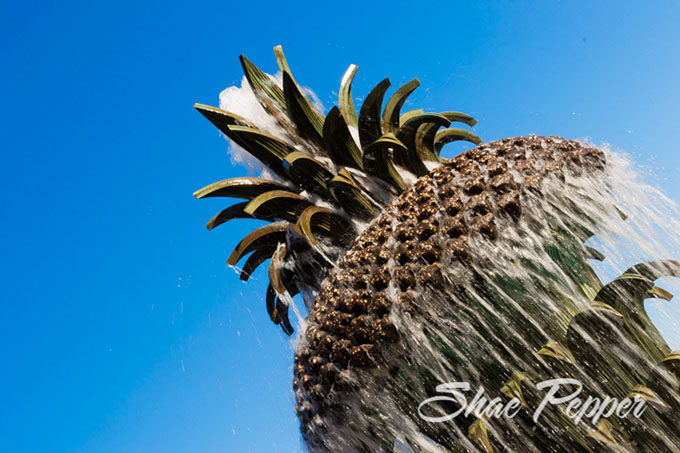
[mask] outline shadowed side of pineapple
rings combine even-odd
[[[443,146],[453,141],[482,142],[468,129],[476,120],[460,112],[401,111],[406,99],[419,85],[417,78],[399,88],[385,100],[390,82],[385,78],[366,97],[357,115],[350,86],[358,68],[352,64],[342,79],[337,107],[322,115],[295,81],[280,46],[274,51],[282,76],[280,84],[241,55],[241,62],[249,84],[263,110],[274,120],[268,130],[258,129],[251,121],[223,110],[199,104],[194,106],[234,143],[255,156],[273,175],[271,179],[243,177],[214,183],[196,192],[195,197],[230,197],[244,200],[223,210],[207,223],[209,230],[237,217],[271,221],[243,238],[227,260],[233,266],[245,258],[240,279],[247,280],[255,268],[269,260],[266,308],[272,321],[290,335],[294,330],[288,314],[295,295],[302,294],[309,313],[299,339],[294,368],[294,386],[303,437],[311,451],[391,451],[395,443],[413,451],[679,451],[680,432],[675,421],[680,403],[680,354],[671,351],[645,311],[645,298],[671,299],[672,295],[654,284],[659,277],[680,276],[680,263],[667,259],[635,264],[605,285],[590,264],[607,259],[587,243],[592,237],[626,220],[611,194],[611,164],[606,152],[582,143],[554,137],[518,137],[484,144],[448,160],[439,156]],[[516,404],[512,417],[468,412],[438,423],[424,418],[421,408],[443,382],[467,382],[473,393],[480,388],[499,405]],[[573,417],[578,410],[565,404],[542,404],[550,388],[544,382],[559,378],[579,382],[579,398],[596,397],[645,403],[641,416]],[[429,416],[455,413],[463,406],[459,399],[444,397],[427,406]],[[564,399],[575,391],[573,387],[554,388],[553,400]]]

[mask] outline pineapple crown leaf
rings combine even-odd
[[[410,94],[421,85],[418,79],[414,79],[400,87],[390,98],[387,103],[382,118],[382,130],[385,132],[389,132],[396,133],[400,128],[399,120],[401,108]]]
[[[398,88],[381,109],[391,81],[384,79],[368,94],[357,115],[352,95],[352,84],[358,68],[351,64],[341,79],[338,102],[325,116],[315,107],[293,76],[281,46],[275,46],[274,52],[282,77],[281,85],[244,56],[239,58],[248,84],[265,112],[274,118],[282,133],[279,137],[259,129],[248,119],[222,109],[196,103],[194,107],[232,141],[259,160],[278,180],[246,177],[234,178],[215,183],[193,193],[196,198],[227,197],[246,199],[221,211],[206,224],[210,230],[233,219],[250,218],[274,222],[251,232],[237,246],[228,259],[228,265],[234,265],[249,254],[239,277],[246,281],[258,266],[270,259],[270,286],[267,291],[267,310],[273,321],[289,334],[293,331],[287,318],[287,303],[279,301],[282,295],[300,292],[299,286],[317,288],[322,278],[309,279],[302,275],[306,260],[321,265],[314,269],[322,277],[331,265],[347,248],[359,232],[359,225],[369,221],[396,196],[408,187],[409,175],[421,176],[428,173],[432,163],[441,163],[439,152],[444,144],[457,140],[478,144],[482,141],[470,131],[457,128],[447,129],[453,121],[473,127],[476,122],[471,116],[458,112],[428,113],[421,109],[400,113],[408,97],[420,84],[417,78]],[[378,191],[388,194],[376,198]]]
[[[234,266],[244,256],[249,253],[260,248],[274,246],[281,242],[285,242],[285,236],[288,229],[289,223],[285,222],[276,222],[254,230],[241,240],[228,259],[228,264]]]
[[[340,215],[335,211],[319,206],[309,206],[302,212],[297,221],[294,228],[296,232],[306,239],[311,245],[316,245],[318,241],[314,234],[315,231],[326,236],[331,236],[337,243],[346,244],[346,239],[354,236],[355,232],[352,223],[348,222],[346,218]]]
[[[265,192],[273,190],[287,190],[287,186],[274,181],[259,178],[247,177],[240,177],[221,181],[211,184],[195,192],[194,197],[198,199],[210,197],[227,197],[251,199]]]
[[[358,129],[361,147],[365,148],[379,138],[382,134],[382,130],[380,120],[380,112],[384,97],[391,84],[388,78],[386,78],[373,88],[369,93],[365,99],[360,110],[358,121]]]
[[[341,83],[338,102],[339,104],[339,109],[348,126],[354,127],[358,127],[358,119],[352,96],[351,87],[354,77],[358,69],[357,65],[351,64],[343,76]]]
[[[221,211],[212,218],[206,225],[207,229],[210,230],[230,220],[238,218],[258,218],[244,211],[244,209],[248,204],[248,202],[240,202]],[[269,218],[265,218],[262,220],[273,220],[273,217]]]

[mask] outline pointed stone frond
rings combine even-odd
[[[324,163],[314,158],[303,152],[296,151],[287,155],[284,159],[284,166],[288,172],[293,183],[302,189],[307,190],[326,198],[329,196],[329,192],[328,181],[333,177],[333,173],[327,167]]]
[[[288,335],[292,335],[294,331],[288,317],[288,307],[280,301],[280,300],[277,296],[275,291],[271,284],[269,284],[266,294],[266,308],[271,320],[274,324],[281,325],[283,331]]]
[[[289,189],[287,186],[274,181],[259,178],[247,177],[234,178],[217,182],[195,192],[193,195],[198,199],[210,197],[226,197],[251,199],[265,192],[275,190],[285,190]]]
[[[479,448],[485,453],[493,453],[494,451],[489,438],[488,431],[486,423],[483,419],[478,419],[471,424],[468,430],[468,433],[470,437]]]
[[[440,151],[445,144],[457,141],[467,141],[477,145],[481,144],[482,140],[474,134],[466,130],[458,128],[450,128],[437,132],[435,139],[435,150]]]
[[[626,397],[632,399],[637,398],[642,399],[650,403],[660,407],[666,407],[666,405],[653,390],[643,385],[636,385]]]
[[[558,343],[553,341],[550,341],[542,348],[537,353],[544,356],[552,357],[559,360],[569,364],[573,364],[573,360],[568,349],[562,346]]]
[[[394,153],[406,153],[406,148],[392,133],[387,133],[379,138],[367,147],[364,152],[364,167],[368,173],[381,179],[387,182],[400,192],[404,190],[407,186],[403,178],[395,166],[394,161]]]
[[[373,88],[371,92],[366,97],[359,113],[358,126],[360,141],[362,148],[365,148],[375,141],[382,135],[381,118],[381,110],[384,97],[391,84],[388,78],[386,78]]]
[[[256,229],[241,240],[228,259],[228,264],[233,266],[244,256],[250,252],[263,247],[271,247],[285,241],[285,237],[290,225],[290,222],[278,222]]]
[[[651,361],[658,362],[667,355],[670,351],[661,334],[647,314],[644,305],[644,300],[653,297],[671,300],[673,296],[666,291],[653,285],[657,279],[670,276],[680,277],[680,262],[673,260],[666,260],[641,263],[631,267],[617,278],[603,287],[598,293],[595,300],[607,303],[616,309],[622,316],[627,331],[635,340]]]
[[[295,230],[313,245],[317,244],[316,234],[332,238],[334,242],[341,244],[346,243],[348,238],[351,238],[354,234],[354,228],[352,224],[347,222],[347,220],[336,212],[324,207],[316,206],[308,206],[299,217],[295,225]]]
[[[439,114],[429,113],[423,113],[414,115],[402,122],[396,138],[406,146],[406,151],[401,157],[404,166],[412,170],[418,177],[430,172],[424,164],[421,156],[418,151],[416,144],[416,134],[424,125],[428,125],[437,129],[441,127],[447,127],[452,123],[444,116]]]
[[[349,130],[343,115],[338,107],[333,107],[329,112],[325,120],[323,128],[323,141],[330,154],[334,162],[339,165],[350,166],[359,169],[363,169],[362,155],[361,151],[355,142]]]
[[[389,99],[385,107],[382,118],[382,133],[397,133],[399,127],[400,111],[408,96],[420,86],[420,83],[418,79],[414,79],[400,87]]]
[[[358,127],[358,119],[352,96],[351,85],[358,68],[358,66],[351,64],[343,76],[341,83],[338,99],[339,110],[348,126],[354,127]]]
[[[266,192],[260,195],[249,202],[244,209],[244,212],[257,218],[257,216],[265,216],[282,219],[294,223],[302,211],[312,203],[306,197],[292,192],[280,190]]]
[[[513,398],[517,399],[525,409],[529,407],[524,396],[522,391],[521,384],[524,379],[524,377],[521,373],[515,372],[511,378],[511,379],[507,381],[503,387],[501,387],[500,392],[512,399]]]
[[[240,59],[244,73],[248,82],[256,96],[265,110],[271,114],[278,110],[284,108],[286,104],[283,92],[279,86],[267,75],[245,57],[241,54]]]
[[[352,216],[356,218],[366,220],[371,218],[377,213],[377,208],[369,199],[365,193],[347,170],[343,169],[330,180],[329,184],[332,193],[339,206],[341,207]]]
[[[283,84],[287,110],[290,118],[297,128],[297,130],[301,137],[310,141],[323,150],[322,129],[323,131],[323,117],[300,90],[290,74],[287,72],[283,72]]]
[[[268,275],[272,287],[276,292],[278,294],[282,294],[286,292],[286,288],[283,282],[281,271],[285,263],[285,259],[287,252],[285,243],[279,243],[271,257],[270,264],[268,270]]]
[[[249,256],[243,266],[240,275],[240,279],[244,281],[248,280],[256,268],[267,260],[271,258],[276,249],[276,246],[266,246],[257,249],[252,253]]]
[[[242,202],[231,206],[223,210],[213,217],[206,225],[207,229],[210,230],[229,221],[230,220],[240,218],[254,218],[264,220],[273,221],[274,217],[273,215],[267,215],[263,214],[255,215],[252,213],[246,212],[245,209],[249,202]]]

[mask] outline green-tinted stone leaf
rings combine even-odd
[[[289,191],[276,190],[268,192],[262,194],[250,201],[244,209],[245,213],[255,216],[271,216],[295,223],[299,215],[311,202],[303,196]]]
[[[503,387],[501,387],[500,392],[512,399],[513,398],[517,399],[525,409],[529,407],[524,397],[521,386],[524,376],[517,372],[514,372],[511,378],[507,381]]]
[[[680,277],[680,262],[675,260],[659,260],[655,261],[651,261],[638,264],[626,271],[626,274],[639,274],[653,281],[660,278],[669,276]]]
[[[596,332],[594,339],[595,341],[609,339],[613,327],[622,324],[624,320],[623,315],[610,305],[605,303],[596,301],[592,303],[590,307],[576,315],[570,322],[567,333],[568,346],[571,351],[575,349],[574,345],[578,346],[584,344],[591,345],[591,339],[587,335],[592,336],[593,332]],[[604,338],[603,333],[607,333],[607,338]],[[603,338],[596,338],[598,336]]]
[[[617,207],[615,207],[615,208],[621,219],[625,221],[626,220],[628,219],[628,216],[624,211]]]
[[[387,103],[383,112],[382,119],[382,132],[396,134],[398,130],[399,126],[400,111],[408,96],[421,84],[417,78],[400,87],[390,98]]]
[[[263,72],[245,57],[241,55],[240,60],[248,82],[260,104],[267,113],[276,119],[277,123],[288,133],[289,137],[295,139],[297,135],[295,129],[286,114],[286,104],[283,91],[271,77]]]
[[[435,136],[440,126],[434,123],[425,124],[418,129],[415,139],[415,146],[419,156],[424,161],[440,162],[439,153],[440,149],[435,149]],[[462,122],[471,126],[476,125],[476,120],[470,116],[460,112],[443,112],[439,114],[446,118],[451,122]]]
[[[266,305],[267,311],[273,323],[277,325],[281,323],[281,319],[280,314],[277,309],[277,300],[276,293],[274,289],[270,283],[267,288],[266,297]]]
[[[680,277],[680,262],[672,260],[660,260],[641,263],[630,268],[620,276],[603,287],[596,296],[596,300],[604,302],[614,307],[623,315],[626,328],[630,335],[637,343],[641,350],[647,354],[647,359],[653,362],[658,362],[669,353],[670,349],[667,345],[663,337],[647,314],[644,305],[644,298],[665,296],[664,298],[673,297],[661,289],[655,289],[654,282],[659,278],[669,276]]]
[[[609,304],[598,301],[594,301],[591,305],[590,309],[593,310],[599,314],[603,314],[611,319],[622,318],[622,315],[613,307]]]
[[[223,210],[212,218],[206,225],[207,229],[210,230],[230,220],[240,218],[255,218],[263,220],[273,221],[274,217],[270,215],[265,215],[255,216],[244,211],[244,209],[248,204],[248,202],[242,202],[233,205]]]
[[[380,138],[382,134],[381,123],[381,112],[383,100],[386,92],[390,85],[390,80],[386,78],[373,88],[364,101],[360,110],[358,126],[361,147],[364,149],[372,143]]]
[[[549,341],[545,346],[538,351],[538,354],[555,358],[559,360],[570,364],[574,362],[568,350],[555,341]]]
[[[625,306],[634,304],[640,307],[645,295],[654,288],[654,282],[659,278],[669,276],[673,276],[680,277],[680,263],[673,260],[667,260],[665,261],[656,261],[639,264],[630,268],[617,278],[603,287],[597,295],[596,300],[608,303],[616,307],[620,310]]]
[[[437,132],[435,136],[435,151],[439,154],[443,146],[454,141],[466,141],[478,145],[482,143],[482,139],[467,130],[456,128],[449,128]]]
[[[406,148],[406,152],[394,157],[397,163],[404,166],[417,176],[423,176],[429,172],[418,152],[416,144],[416,136],[418,129],[426,125],[433,125],[437,128],[442,127],[448,127],[450,121],[445,117],[441,115],[433,113],[424,113],[419,115],[415,115],[404,121],[398,131],[396,138],[404,144]]]
[[[635,399],[635,398],[642,399],[650,403],[659,407],[667,406],[652,389],[643,385],[636,385],[626,397],[628,398]]]
[[[347,170],[343,169],[331,180],[329,186],[334,197],[343,208],[352,216],[364,219],[370,219],[376,214],[376,208],[367,197],[364,192],[353,179]]]
[[[273,48],[275,55],[276,60],[280,70],[283,73],[288,73],[292,77],[292,73],[286,59],[281,45],[278,45]]]
[[[554,262],[580,287],[583,292],[590,300],[594,300],[602,287],[602,283],[595,273],[585,260],[588,255],[581,241],[572,235],[562,231],[551,231],[556,240],[554,244],[548,244],[543,247]]]
[[[662,299],[667,301],[671,301],[673,298],[673,294],[661,288],[655,286],[653,287],[647,291],[647,294],[653,297]]]
[[[287,173],[283,167],[282,162],[285,156],[296,150],[285,142],[273,136],[259,130],[248,127],[235,125],[227,127],[231,133],[230,137],[243,148],[280,176],[287,178]]]
[[[340,111],[347,125],[353,127],[357,127],[358,123],[358,120],[352,96],[351,86],[358,67],[352,64],[349,67],[343,76],[340,87],[338,103]]]
[[[199,112],[223,133],[231,138],[231,131],[229,130],[229,126],[238,125],[252,127],[254,128],[254,125],[244,118],[233,113],[214,107],[197,103],[193,107]]]
[[[658,363],[658,368],[664,371],[664,374],[669,373],[671,374],[664,376],[660,379],[657,379],[657,383],[654,387],[656,390],[664,393],[664,400],[675,402],[676,406],[680,403],[680,351],[676,350],[669,353]]]
[[[198,199],[210,197],[231,197],[236,198],[251,199],[265,192],[273,190],[291,190],[288,186],[277,182],[260,178],[248,177],[242,177],[238,178],[234,178],[221,181],[211,184],[195,192],[194,197]]]
[[[488,432],[486,425],[483,419],[478,419],[471,424],[468,430],[468,434],[473,441],[480,449],[482,451],[486,453],[493,453],[494,451],[492,447],[489,439]]]
[[[641,364],[648,362],[653,353],[636,347],[630,340],[636,339],[630,335],[625,315],[619,312],[609,305],[601,302],[594,302],[589,309],[584,310],[573,318],[570,323],[566,335],[567,345],[574,359],[574,363],[578,364],[588,376],[601,384],[603,391],[607,394],[620,394],[633,386],[635,381],[643,380]],[[626,356],[626,360],[621,360],[622,356]]]
[[[294,333],[294,329],[291,324],[289,319],[288,310],[289,312],[289,307],[281,302],[281,298],[277,298],[276,306],[277,308],[277,312],[281,320],[281,327],[284,332],[289,336]]]
[[[281,270],[285,263],[285,259],[287,251],[285,243],[279,243],[274,253],[272,254],[268,270],[268,274],[271,286],[273,287],[277,294],[283,294],[286,290],[281,277]]]
[[[240,279],[244,281],[248,280],[258,266],[268,259],[270,259],[276,249],[273,245],[272,247],[263,247],[256,250],[252,253],[250,255],[244,264],[240,275]]]
[[[606,256],[593,247],[587,246],[585,247],[586,251],[586,257],[589,258],[594,259],[598,261],[603,261],[606,257]]]
[[[228,264],[233,266],[244,256],[254,250],[259,248],[276,246],[280,242],[284,242],[288,230],[290,226],[290,222],[276,222],[257,229],[249,234],[241,240],[228,259]]]
[[[263,72],[243,55],[239,57],[246,78],[262,107],[268,112],[276,111],[278,109],[285,109],[285,101],[283,92],[269,76]]]
[[[333,173],[321,162],[302,152],[294,152],[286,156],[283,163],[289,174],[291,180],[300,187],[323,196],[328,196],[328,182],[333,177]]]
[[[400,115],[399,122],[401,128],[403,126],[405,122],[414,117],[421,115],[425,113],[424,109],[415,109],[403,113]]]
[[[662,363],[669,363],[673,362],[679,364],[680,364],[680,351],[673,351],[665,357],[662,361]]]
[[[384,135],[364,149],[364,168],[367,173],[378,177],[392,185],[400,192],[404,190],[407,186],[403,179],[394,166],[394,161],[393,157],[394,153],[405,153],[407,149],[394,135],[389,133]]]
[[[426,124],[420,127],[416,133],[415,142],[416,149],[420,158],[424,161],[440,162],[439,154],[435,149],[434,144],[435,136],[439,128],[439,127],[434,124]]]
[[[310,206],[303,211],[295,225],[295,230],[312,244],[316,244],[317,240],[314,233],[319,234],[324,236],[333,238],[341,243],[347,243],[347,239],[351,239],[355,234],[353,225],[338,213],[327,208],[316,206]]]
[[[477,122],[473,117],[467,114],[461,112],[451,111],[446,111],[439,114],[445,117],[452,122],[460,122],[465,124],[471,127],[475,126]]]
[[[363,169],[362,155],[361,151],[356,144],[338,107],[333,107],[326,117],[323,128],[323,138],[325,146],[328,151],[333,162],[340,166],[347,166],[359,169]]]
[[[235,143],[253,154],[250,147],[251,145],[249,141],[243,139],[241,135],[233,132],[230,126],[242,126],[257,130],[256,126],[249,121],[235,114],[218,108],[196,103],[193,107],[200,112],[205,117],[213,123],[217,128]],[[279,124],[287,131],[290,137],[296,137],[296,131],[280,111],[271,114],[279,120]]]
[[[414,115],[402,122],[400,127],[396,135],[397,138],[410,148],[415,146],[415,138],[417,130],[422,126],[427,125],[433,125],[436,127],[448,127],[451,123],[445,116],[435,113],[423,113]]]
[[[319,152],[323,153],[323,147],[322,132],[324,119],[322,115],[318,113],[309,100],[302,93],[290,74],[287,72],[283,72],[283,85],[288,115],[301,136],[314,143],[320,148]]]
[[[316,144],[319,148],[320,154],[325,154],[322,145],[322,129],[324,118],[323,116],[303,93],[301,88],[294,78],[283,52],[282,46],[279,45],[274,47],[274,51],[278,65],[283,75],[283,90],[286,109],[288,115],[302,137]]]

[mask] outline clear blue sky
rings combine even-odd
[[[680,31],[680,5],[676,2],[586,2],[566,1],[506,2],[312,2],[35,2],[31,0],[0,5],[1,84],[0,143],[1,251],[0,378],[0,452],[288,452],[301,450],[291,388],[292,351],[287,339],[269,323],[262,301],[265,275],[245,286],[226,265],[227,256],[249,224],[246,220],[208,233],[203,224],[224,205],[224,200],[195,201],[190,194],[205,184],[244,173],[229,163],[226,143],[216,129],[191,108],[194,101],[217,105],[219,92],[242,79],[237,57],[242,52],[267,72],[277,70],[271,48],[282,43],[296,78],[316,92],[328,109],[334,104],[341,76],[350,62],[360,66],[353,93],[360,97],[387,75],[395,85],[419,76],[422,86],[410,99],[411,106],[436,111],[459,109],[478,117],[477,133],[486,140],[536,132],[606,142],[662,166],[663,186],[674,199],[680,199]]]

